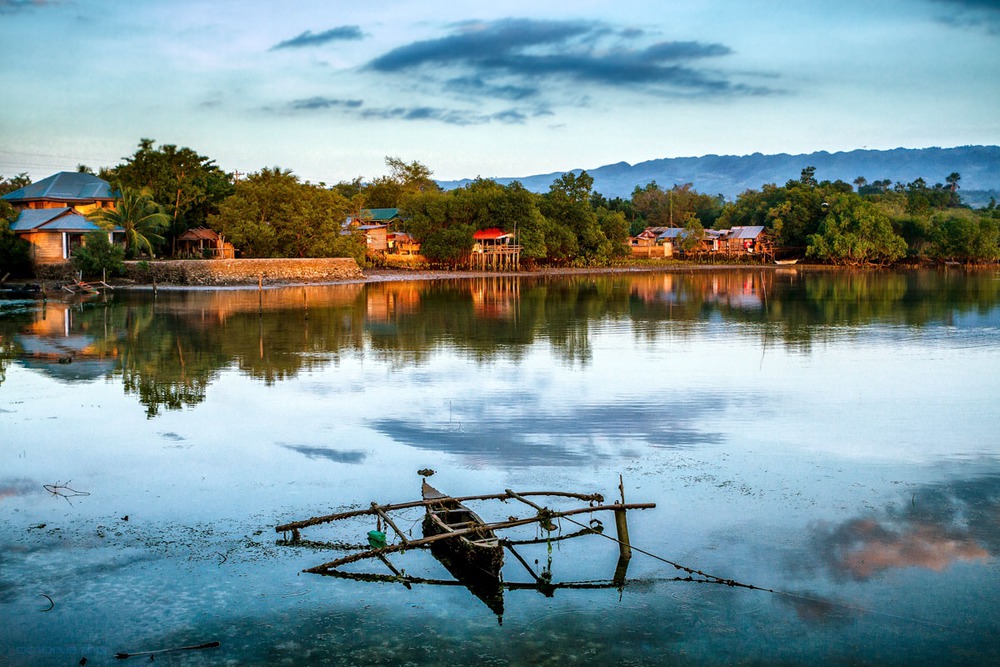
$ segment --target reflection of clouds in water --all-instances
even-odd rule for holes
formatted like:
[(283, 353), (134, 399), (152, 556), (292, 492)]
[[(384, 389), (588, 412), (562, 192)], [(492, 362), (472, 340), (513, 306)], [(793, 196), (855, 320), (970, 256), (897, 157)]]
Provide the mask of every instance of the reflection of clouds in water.
[(810, 624), (831, 625), (841, 625), (850, 620), (853, 615), (852, 610), (844, 605), (810, 593), (800, 594), (782, 593), (777, 598), (780, 602), (792, 608), (799, 620)]
[(968, 480), (960, 480), (925, 488), (914, 494), (904, 508), (888, 510), (883, 517), (852, 519), (837, 526), (818, 528), (817, 545), (833, 571), (839, 575), (859, 580), (865, 580), (883, 571), (894, 568), (917, 567), (940, 571), (959, 561), (983, 561), (1000, 553), (1000, 474)]
[(321, 447), (316, 447), (300, 445), (293, 445), (281, 444), (282, 447), (299, 453), (311, 459), (326, 459), (337, 463), (352, 464), (358, 464), (363, 462), (366, 457), (366, 453), (362, 451), (352, 450), (347, 451)]
[(9, 478), (0, 480), (0, 500), (7, 497), (27, 495), (31, 493), (35, 493), (41, 491), (41, 485), (33, 480), (25, 478)]
[(447, 420), (427, 421), (399, 418), (376, 419), (372, 425), (375, 430), (403, 444), (423, 449), (477, 457), (507, 465), (584, 463), (603, 456), (601, 447), (616, 446), (615, 455), (623, 455), (622, 449), (643, 445), (661, 448), (678, 449), (719, 442), (722, 434), (703, 430), (704, 425), (711, 423), (711, 415), (725, 408), (725, 399), (714, 396), (699, 396), (645, 403), (625, 402), (604, 404), (566, 405), (559, 413), (540, 408), (540, 398), (532, 393), (501, 398), (485, 397), (480, 401), (455, 404), (450, 408)]
[(907, 524), (896, 526), (869, 519), (856, 519), (842, 525), (827, 535), (825, 540), (831, 547), (832, 564), (838, 573), (859, 580), (864, 580), (887, 569), (910, 567), (920, 567), (940, 572), (959, 560), (982, 560), (990, 555), (968, 535), (957, 531), (947, 531), (939, 526), (920, 524)]

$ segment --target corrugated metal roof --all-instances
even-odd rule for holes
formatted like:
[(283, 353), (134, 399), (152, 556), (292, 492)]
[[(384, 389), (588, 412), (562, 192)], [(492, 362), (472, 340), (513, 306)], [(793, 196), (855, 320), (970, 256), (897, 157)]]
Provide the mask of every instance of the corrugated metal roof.
[(733, 239), (756, 239), (764, 230), (764, 226), (735, 226), (729, 231), (728, 238)]
[[(22, 210), (17, 218), (10, 226), (11, 231), (17, 232), (40, 231), (68, 231), (83, 232), (100, 231), (102, 228), (82, 215), (75, 213), (72, 208), (57, 208), (55, 209), (32, 209)], [(122, 231), (121, 227), (116, 227), (114, 231)]]
[(4, 195), (3, 199), (9, 201), (40, 200), (91, 201), (98, 199), (115, 199), (110, 186), (106, 181), (92, 174), (73, 172), (60, 172), (42, 180)]
[(396, 217), (398, 217), (398, 208), (375, 208), (371, 209), (365, 209), (370, 216), (370, 221), (386, 221)]
[(473, 240), (494, 240), (511, 236), (510, 234), (498, 228), (490, 228), (482, 230), (476, 231), (473, 236)]
[(677, 238), (683, 234), (684, 230), (683, 228), (666, 228), (656, 237), (659, 239), (673, 239)]

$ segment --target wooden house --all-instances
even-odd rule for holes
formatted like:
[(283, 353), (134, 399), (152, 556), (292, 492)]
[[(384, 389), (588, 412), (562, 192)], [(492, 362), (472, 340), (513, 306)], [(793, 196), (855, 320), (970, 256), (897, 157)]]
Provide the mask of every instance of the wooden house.
[(387, 242), (390, 253), (400, 255), (419, 255), (421, 246), (411, 234), (404, 232), (389, 232), (387, 236)]
[(362, 209), (358, 214), (349, 216), (344, 223), (344, 233), (359, 232), (364, 235), (367, 252), (373, 252), (384, 253), (390, 251), (391, 226), (399, 220), (399, 210), (395, 208), (376, 208), (372, 209)]
[(634, 237), (630, 237), (629, 241), (632, 257), (637, 258), (660, 258), (671, 257), (673, 254), (673, 244), (671, 240), (667, 239), (661, 241), (659, 237), (661, 233), (669, 228), (653, 227), (644, 229), (641, 233)]
[(764, 239), (764, 226), (735, 226), (728, 230), (724, 230), (724, 236), (720, 237), (719, 250), (725, 254), (736, 255), (750, 255), (762, 252)]
[(236, 256), (233, 244), (226, 242), (216, 231), (203, 227), (196, 227), (186, 231), (177, 238), (178, 250), (181, 256), (188, 256), (215, 259), (232, 259)]
[(469, 262), (470, 268), (484, 270), (488, 269), (497, 270), (515, 270), (519, 268), (521, 247), (515, 244), (514, 235), (498, 228), (490, 228), (476, 231), (473, 235), (474, 243)]
[[(85, 216), (99, 208), (113, 208), (116, 198), (107, 182), (91, 174), (72, 172), (61, 172), (7, 194), (1, 198), (20, 210), (18, 218), (10, 225), (11, 231), (30, 242), (32, 260), (37, 265), (66, 263), (71, 259), (73, 250), (83, 244), (85, 234), (103, 229)], [(111, 242), (124, 243), (122, 229), (108, 232)]]

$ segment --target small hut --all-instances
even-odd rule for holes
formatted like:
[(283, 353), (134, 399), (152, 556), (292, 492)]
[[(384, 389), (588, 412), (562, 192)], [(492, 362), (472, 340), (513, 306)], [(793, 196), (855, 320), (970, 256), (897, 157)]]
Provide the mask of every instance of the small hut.
[(233, 244), (226, 242), (216, 231), (203, 227), (196, 227), (186, 231), (177, 238), (179, 255), (185, 256), (200, 257), (210, 259), (231, 259), (235, 257), (235, 250)]
[(514, 235), (497, 228), (490, 228), (477, 231), (473, 234), (474, 245), (470, 257), (469, 263), (471, 269), (486, 270), (516, 270), (520, 268), (520, 253), (521, 247), (514, 243)]

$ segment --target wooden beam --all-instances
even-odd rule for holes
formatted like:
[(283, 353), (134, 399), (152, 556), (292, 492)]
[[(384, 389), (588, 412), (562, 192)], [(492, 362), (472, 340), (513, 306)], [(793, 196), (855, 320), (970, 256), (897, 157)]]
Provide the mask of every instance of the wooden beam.
[(357, 561), (403, 550), (422, 546), (445, 539), (450, 539), (485, 530), (495, 530), (531, 524), (547, 518), (555, 518), (599, 511), (616, 511), (626, 509), (648, 509), (655, 508), (655, 503), (634, 503), (627, 505), (603, 505), (573, 509), (568, 511), (552, 512), (550, 516), (542, 517), (537, 516), (523, 519), (493, 523), (488, 523), (471, 528), (431, 536), (411, 541), (407, 544), (393, 545), (379, 549), (373, 549), (353, 554), (312, 568), (308, 568), (303, 572), (318, 573)]
[(390, 526), (397, 534), (404, 545), (408, 545), (409, 540), (405, 534), (401, 531), (387, 514), (376, 504), (372, 502), (372, 510)]
[[(367, 515), (375, 513), (375, 509), (369, 508), (325, 515), (288, 523), (276, 526), (275, 531), (280, 533), (315, 525), (353, 517)], [(391, 511), (424, 506), (450, 500), (459, 502), (477, 500), (507, 499), (511, 497), (506, 493), (456, 497), (446, 497), (437, 499), (412, 501), (408, 502), (374, 506), (383, 511)], [(537, 491), (533, 492), (520, 492), (519, 496), (542, 496), (565, 497), (591, 502), (603, 502), (604, 498), (602, 494), (581, 494), (569, 492), (549, 491)]]

